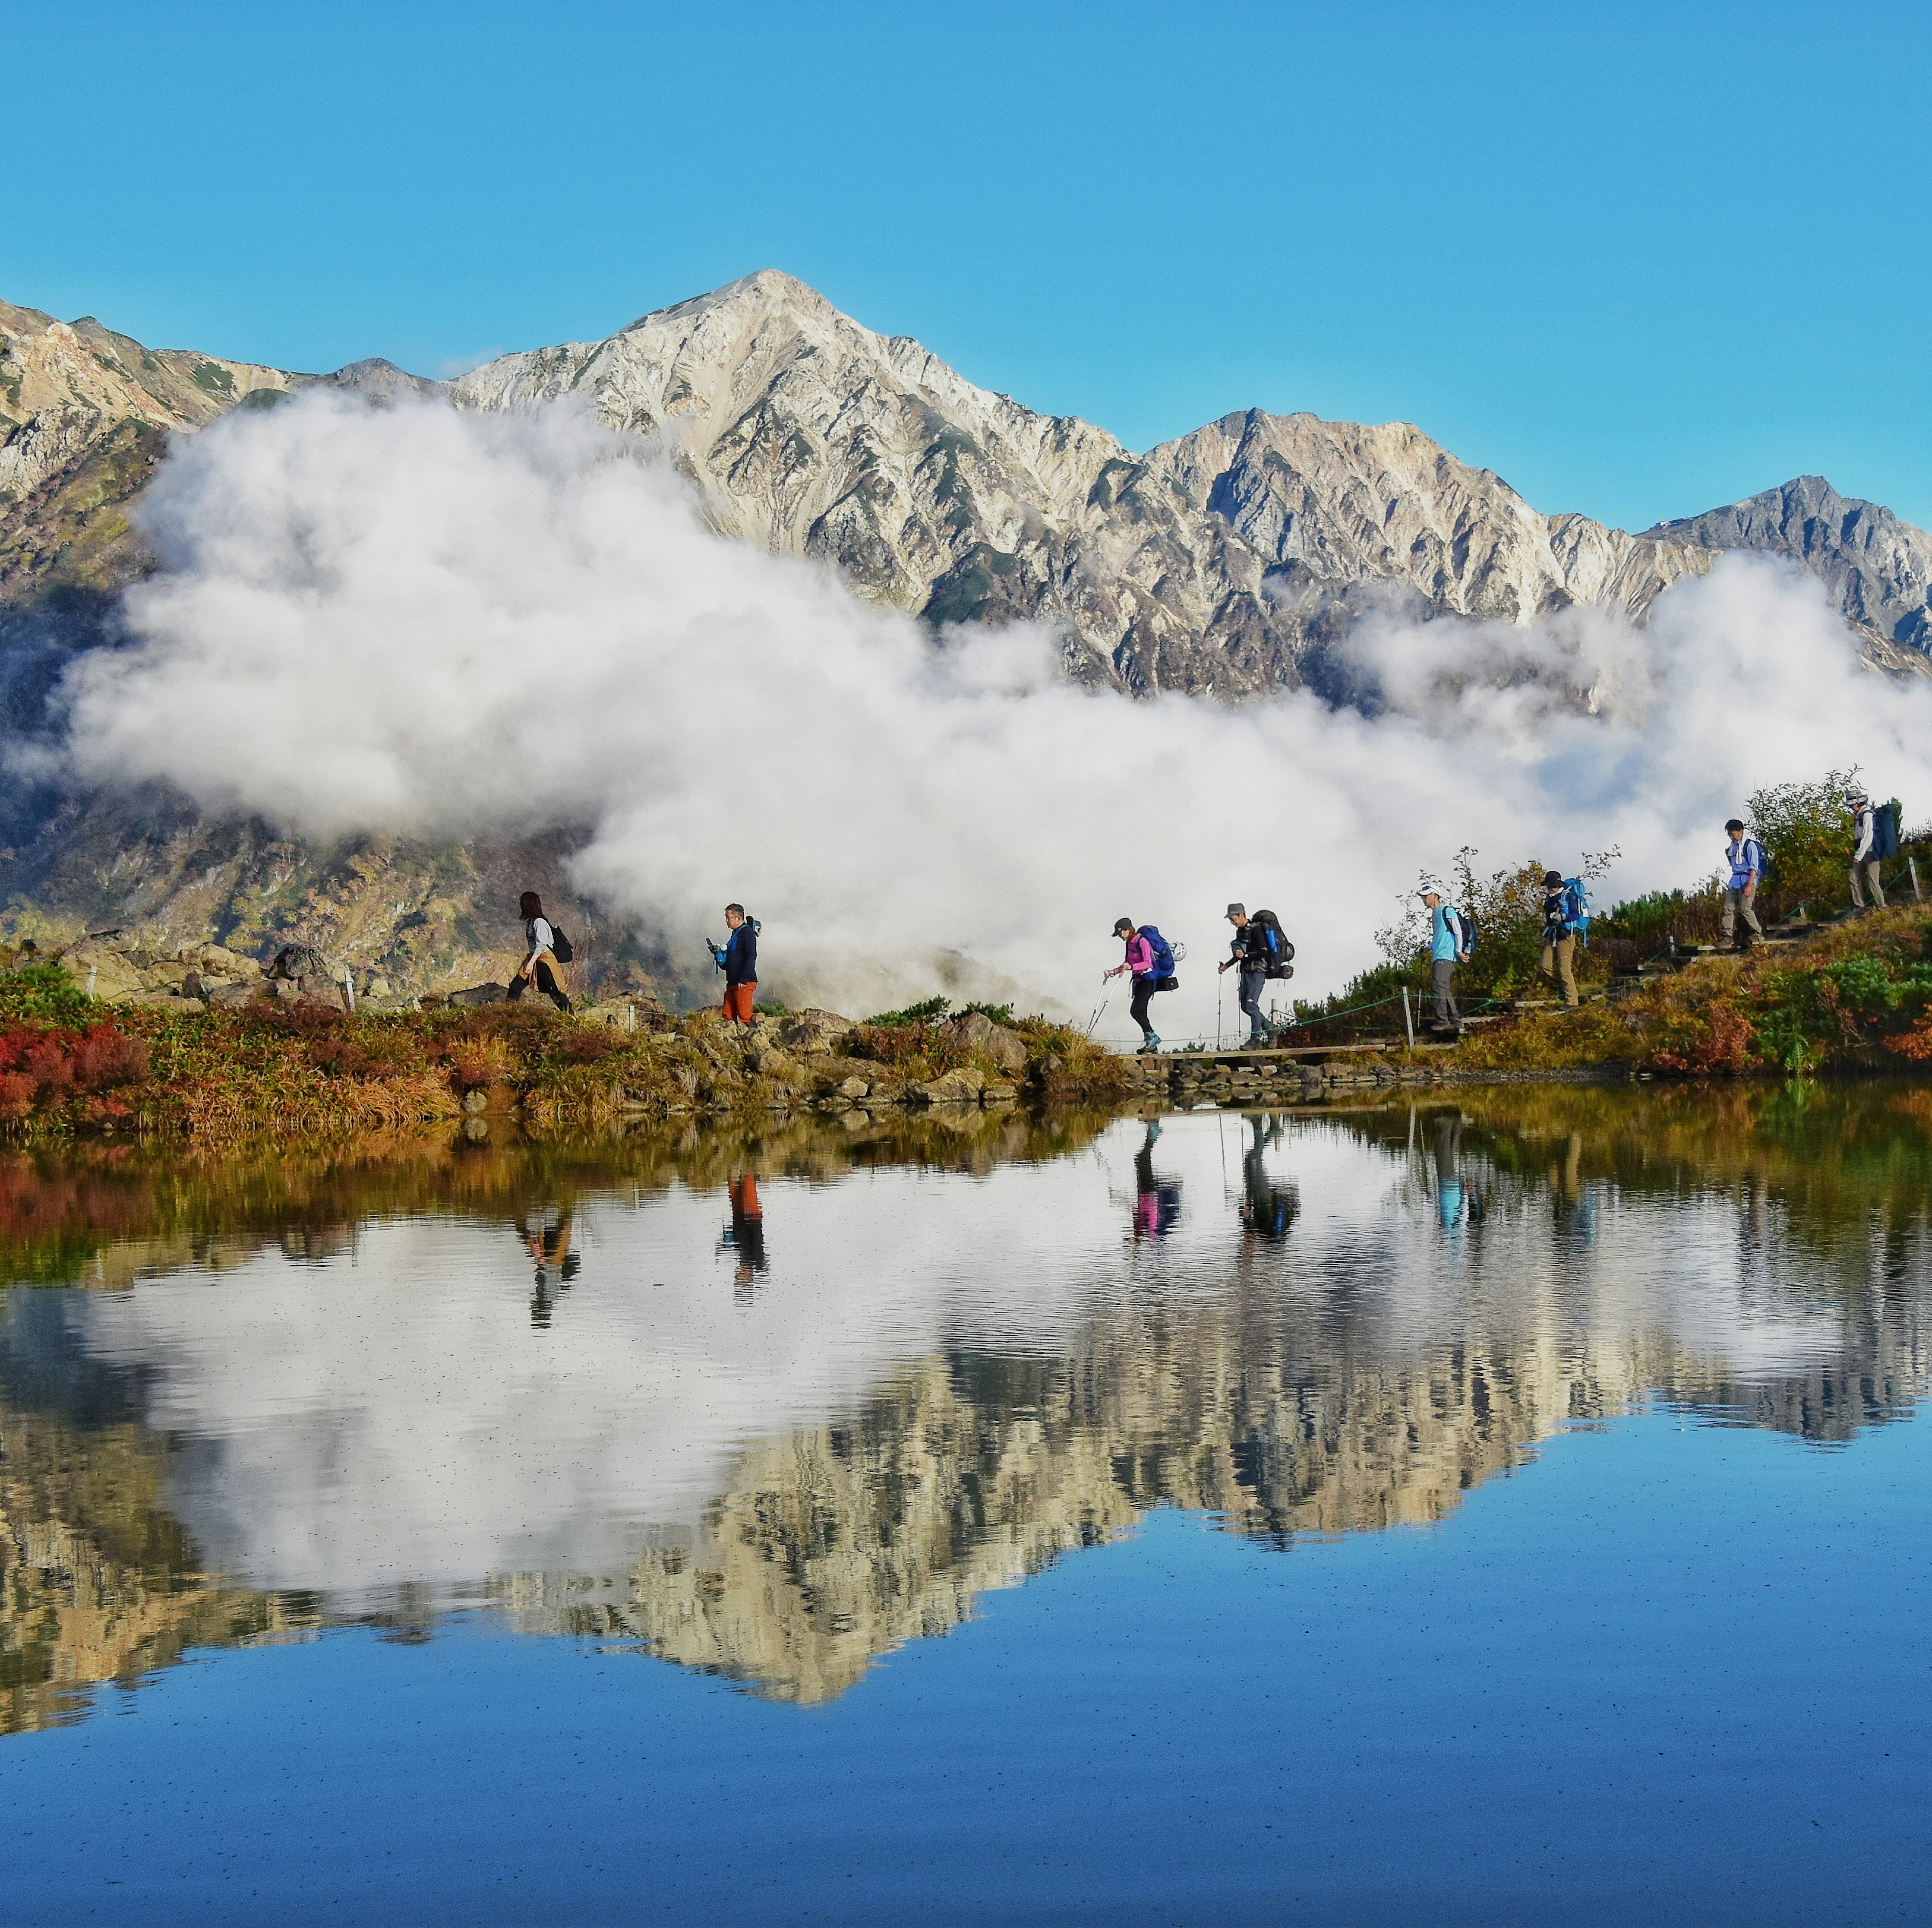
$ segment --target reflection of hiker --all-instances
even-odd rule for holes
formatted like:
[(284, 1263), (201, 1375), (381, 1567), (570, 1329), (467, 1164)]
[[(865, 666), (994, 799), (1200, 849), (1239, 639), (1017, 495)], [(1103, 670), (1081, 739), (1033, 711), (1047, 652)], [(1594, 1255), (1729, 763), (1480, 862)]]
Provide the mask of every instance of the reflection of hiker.
[(1152, 1165), (1152, 1150), (1161, 1130), (1157, 1121), (1148, 1122), (1143, 1144), (1136, 1158), (1136, 1198), (1132, 1215), (1132, 1234), (1134, 1240), (1163, 1238), (1172, 1229), (1180, 1213), (1180, 1183), (1176, 1180), (1156, 1180)]
[(1251, 919), (1241, 902), (1229, 904), (1226, 918), (1234, 927), (1228, 958), (1216, 967), (1222, 971), (1237, 967), (1240, 973), (1240, 1009), (1250, 1020), (1250, 1029), (1246, 1048), (1264, 1048), (1269, 1042), (1272, 1028), (1260, 1006), (1262, 991), (1270, 977), (1286, 978), (1292, 975), (1292, 948), (1286, 940), (1278, 919), (1272, 911), (1258, 910)]
[(1136, 927), (1130, 919), (1123, 917), (1118, 920), (1113, 934), (1124, 940), (1126, 952), (1123, 963), (1104, 974), (1108, 978), (1130, 972), (1132, 979), (1130, 1014), (1143, 1035), (1142, 1051), (1158, 1053), (1161, 1042), (1148, 1020), (1148, 1005), (1153, 994), (1178, 988), (1173, 951), (1156, 927)]
[(550, 1288), (554, 1283), (561, 1290), (568, 1290), (580, 1269), (580, 1258), (572, 1250), (572, 1216), (566, 1208), (554, 1226), (542, 1222), (535, 1229), (520, 1216), (514, 1221), (515, 1228), (535, 1264), (535, 1292), (531, 1303), (532, 1324), (542, 1327), (550, 1325), (551, 1310)]
[(1882, 859), (1888, 853), (1882, 847), (1886, 840), (1883, 833), (1889, 826), (1881, 820), (1881, 813), (1862, 792), (1853, 792), (1846, 799), (1854, 815), (1855, 841), (1850, 866), (1850, 887), (1853, 907), (1862, 910), (1866, 907), (1861, 886), (1861, 868), (1870, 886), (1876, 908), (1887, 907), (1881, 881)]
[(1544, 875), (1543, 947), (1540, 962), (1540, 971), (1554, 990), (1560, 985), (1565, 1008), (1576, 1009), (1580, 1001), (1574, 969), (1576, 934), (1571, 890), (1559, 873), (1550, 870)]
[(1456, 907), (1445, 904), (1440, 894), (1432, 890), (1424, 893), (1423, 901), (1432, 915), (1431, 952), (1435, 1026), (1438, 1031), (1459, 1028), (1460, 1015), (1454, 996), (1453, 974), (1456, 963), (1468, 961), (1470, 954), (1468, 925)]
[(1240, 1214), (1245, 1234), (1274, 1243), (1285, 1240), (1299, 1213), (1298, 1189), (1292, 1183), (1274, 1181), (1266, 1169), (1263, 1148), (1269, 1136), (1279, 1138), (1280, 1127), (1277, 1123), (1270, 1135), (1264, 1131), (1264, 1120), (1257, 1116), (1252, 1120), (1253, 1140), (1244, 1154), (1243, 1166), (1244, 1193)]
[(516, 1000), (532, 983), (561, 1011), (568, 1013), (573, 1009), (558, 979), (556, 970), (560, 961), (568, 961), (568, 945), (544, 915), (540, 897), (535, 891), (525, 891), (519, 899), (519, 913), (526, 920), (529, 955), (512, 979), (507, 990), (509, 999)]
[(748, 919), (742, 904), (732, 903), (726, 907), (724, 921), (731, 934), (724, 946), (710, 946), (715, 961), (724, 973), (725, 984), (722, 1009), (725, 1021), (748, 1026), (753, 1022), (757, 978), (757, 925)]
[(1732, 943), (1736, 919), (1741, 915), (1748, 934), (1736, 939), (1738, 949), (1748, 949), (1752, 940), (1762, 937), (1762, 926), (1754, 910), (1754, 899), (1763, 874), (1764, 855), (1761, 843), (1748, 835), (1743, 821), (1732, 817), (1726, 825), (1729, 840), (1725, 853), (1729, 879), (1724, 890), (1721, 928), (1724, 941)]
[(1460, 1112), (1450, 1112), (1438, 1115), (1433, 1123), (1434, 1153), (1436, 1179), (1436, 1198), (1439, 1224), (1445, 1231), (1454, 1231), (1468, 1216), (1468, 1203), (1459, 1166), (1460, 1137), (1462, 1120)]
[(734, 1284), (741, 1294), (747, 1296), (757, 1277), (768, 1270), (761, 1207), (754, 1172), (748, 1169), (728, 1184), (730, 1219), (721, 1240), (719, 1250), (736, 1252), (737, 1260)]

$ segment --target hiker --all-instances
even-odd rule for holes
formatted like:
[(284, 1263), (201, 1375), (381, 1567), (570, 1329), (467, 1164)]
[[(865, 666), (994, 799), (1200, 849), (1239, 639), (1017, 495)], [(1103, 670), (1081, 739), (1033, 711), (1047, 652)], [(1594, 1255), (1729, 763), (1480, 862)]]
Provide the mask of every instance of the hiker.
[(1226, 907), (1226, 919), (1234, 928), (1228, 958), (1216, 967), (1220, 972), (1238, 967), (1240, 973), (1240, 1010), (1249, 1018), (1251, 1032), (1244, 1048), (1266, 1048), (1271, 1038), (1272, 1027), (1260, 1007), (1262, 993), (1269, 978), (1292, 976), (1292, 946), (1287, 943), (1278, 919), (1271, 911), (1258, 910), (1251, 919), (1243, 903), (1232, 902)]
[(1862, 911), (1866, 907), (1861, 887), (1861, 866), (1870, 885), (1876, 908), (1887, 907), (1881, 880), (1882, 859), (1885, 853), (1883, 832), (1888, 826), (1880, 822), (1880, 813), (1862, 791), (1849, 793), (1845, 801), (1852, 811), (1856, 836), (1850, 871), (1852, 907)]
[(1445, 903), (1439, 893), (1432, 889), (1423, 894), (1423, 902), (1432, 915), (1431, 954), (1435, 1028), (1438, 1031), (1460, 1031), (1460, 1014), (1453, 994), (1453, 973), (1456, 964), (1468, 962), (1471, 953), (1467, 923), (1456, 908)]
[(556, 1224), (548, 1223), (548, 1213), (534, 1225), (521, 1215), (514, 1220), (515, 1229), (535, 1264), (535, 1291), (530, 1306), (532, 1324), (545, 1329), (550, 1324), (553, 1301), (550, 1294), (552, 1283), (567, 1291), (580, 1269), (580, 1257), (571, 1249), (573, 1214), (566, 1206)]
[(512, 979), (506, 993), (509, 1000), (516, 1000), (532, 984), (562, 1012), (569, 1013), (573, 1006), (562, 989), (556, 974), (560, 957), (568, 948), (544, 913), (539, 895), (527, 890), (519, 897), (519, 912), (526, 921), (529, 955)]
[(1142, 1033), (1142, 1052), (1158, 1054), (1162, 1042), (1149, 1021), (1148, 1006), (1152, 994), (1178, 988), (1173, 951), (1156, 928), (1150, 925), (1138, 928), (1125, 916), (1118, 919), (1113, 934), (1124, 941), (1126, 953), (1123, 963), (1103, 974), (1107, 979), (1131, 973), (1130, 1015)]
[(1240, 1211), (1244, 1242), (1256, 1240), (1277, 1244), (1285, 1240), (1299, 1214), (1298, 1189), (1293, 1181), (1277, 1181), (1268, 1172), (1264, 1157), (1267, 1144), (1280, 1142), (1281, 1123), (1256, 1116), (1251, 1120), (1253, 1135), (1243, 1160), (1243, 1197)]
[(1732, 943), (1736, 919), (1741, 914), (1748, 934), (1736, 937), (1736, 948), (1748, 950), (1754, 940), (1762, 940), (1762, 928), (1754, 909), (1754, 898), (1762, 880), (1765, 862), (1762, 844), (1747, 835), (1744, 823), (1734, 817), (1725, 825), (1729, 838), (1725, 853), (1729, 877), (1724, 894), (1721, 928), (1724, 942)]
[(757, 979), (757, 922), (748, 919), (742, 905), (734, 902), (726, 906), (724, 920), (731, 934), (724, 946), (710, 946), (715, 962), (726, 976), (722, 1009), (725, 1021), (748, 1027), (753, 1023)]
[(1470, 1215), (1470, 1202), (1460, 1169), (1460, 1135), (1462, 1119), (1459, 1110), (1438, 1114), (1432, 1122), (1433, 1155), (1436, 1180), (1436, 1198), (1438, 1222), (1444, 1232), (1454, 1234)]
[(1560, 986), (1566, 1009), (1577, 1009), (1580, 1000), (1574, 969), (1576, 931), (1572, 918), (1569, 889), (1559, 872), (1552, 870), (1544, 874), (1544, 940), (1539, 967), (1553, 991)]
[(1136, 1244), (1143, 1239), (1157, 1240), (1168, 1235), (1180, 1215), (1180, 1181), (1158, 1177), (1154, 1171), (1152, 1153), (1162, 1129), (1157, 1120), (1147, 1123), (1143, 1143), (1135, 1159), (1136, 1193), (1131, 1222), (1131, 1237)]
[(761, 1207), (754, 1171), (748, 1168), (728, 1183), (729, 1219), (721, 1239), (719, 1251), (735, 1255), (734, 1297), (741, 1303), (748, 1298), (758, 1277), (768, 1269)]

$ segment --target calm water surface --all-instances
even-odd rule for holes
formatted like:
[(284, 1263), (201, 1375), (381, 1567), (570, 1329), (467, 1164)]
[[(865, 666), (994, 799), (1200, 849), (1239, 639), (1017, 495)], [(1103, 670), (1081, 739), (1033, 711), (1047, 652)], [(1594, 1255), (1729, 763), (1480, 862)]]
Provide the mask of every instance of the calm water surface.
[(1932, 1915), (1932, 1440), (1918, 1410), (1932, 1379), (1932, 1092), (1877, 1085), (1820, 1091), (1468, 1093), (1459, 1102), (1320, 1115), (808, 1126), (591, 1146), (393, 1144), (220, 1165), (122, 1153), (0, 1159), (0, 1852), (7, 1922), (1034, 1921), (1923, 1921)]

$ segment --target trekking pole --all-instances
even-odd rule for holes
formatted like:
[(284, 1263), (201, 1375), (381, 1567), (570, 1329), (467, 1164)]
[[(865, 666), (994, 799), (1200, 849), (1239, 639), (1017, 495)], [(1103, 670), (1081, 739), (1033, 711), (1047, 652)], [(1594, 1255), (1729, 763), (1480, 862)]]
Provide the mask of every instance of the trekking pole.
[(1415, 1048), (1414, 1033), (1408, 987), (1405, 985), (1401, 988), (1402, 1003), (1408, 1050), (1412, 1052)]

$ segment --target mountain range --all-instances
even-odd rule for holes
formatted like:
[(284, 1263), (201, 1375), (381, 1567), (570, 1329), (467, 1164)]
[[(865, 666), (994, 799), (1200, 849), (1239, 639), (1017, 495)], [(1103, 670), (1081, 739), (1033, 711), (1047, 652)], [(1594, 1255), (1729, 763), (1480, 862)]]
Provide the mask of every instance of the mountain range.
[[(716, 527), (776, 552), (824, 559), (865, 595), (931, 623), (1037, 619), (1058, 628), (1068, 675), (1138, 694), (1172, 688), (1237, 699), (1300, 683), (1342, 698), (1330, 655), (1363, 609), (1396, 604), (1419, 616), (1528, 621), (1577, 604), (1643, 619), (1659, 592), (1737, 549), (1784, 557), (1819, 578), (1874, 670), (1932, 675), (1932, 537), (1814, 476), (1638, 534), (1534, 508), (1498, 475), (1465, 464), (1414, 427), (1240, 411), (1141, 454), (1077, 417), (1046, 415), (972, 385), (914, 340), (868, 331), (793, 277), (769, 270), (642, 318), (606, 339), (510, 353), (446, 382), (368, 360), (320, 376), (144, 345), (88, 317), (70, 324), (0, 302), (0, 726), (18, 738), (47, 733), (46, 697), (74, 651), (116, 639), (116, 592), (154, 566), (131, 513), (172, 436), (322, 384), (388, 399), (406, 391), (464, 409), (526, 412), (574, 397), (613, 428), (659, 444), (698, 490)], [(536, 862), (553, 877), (561, 850), (429, 853), (380, 839), (319, 847), (262, 824), (209, 823), (176, 799), (72, 794), (10, 780), (0, 798), (0, 894), (14, 927), (131, 922), (181, 941), (251, 938), (292, 928), (412, 982), (469, 975), (497, 953), (478, 916), (480, 882)]]

